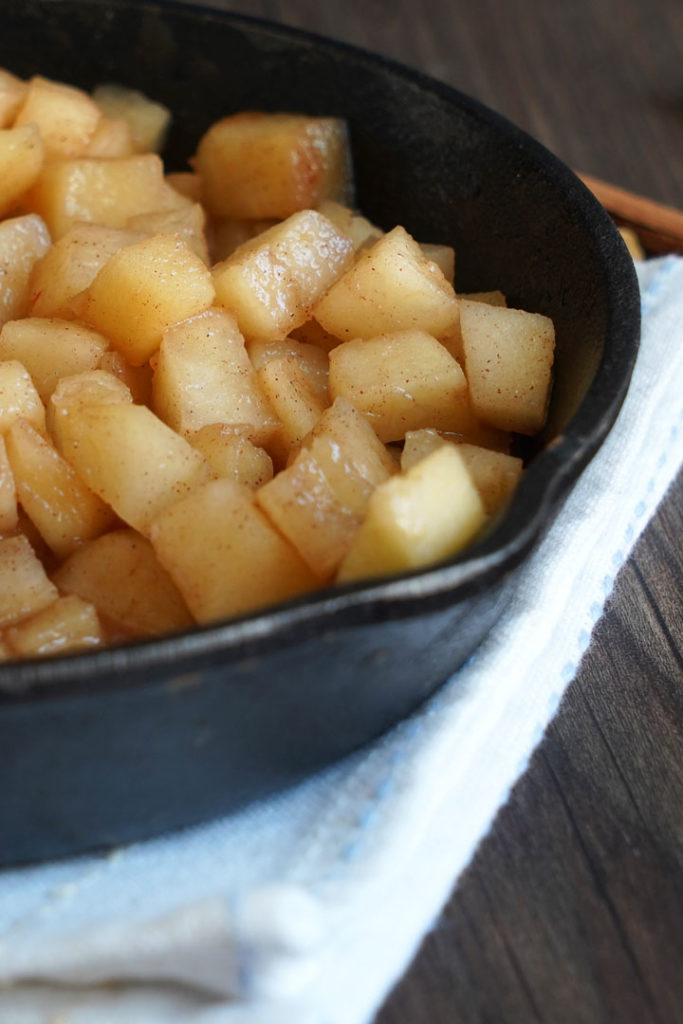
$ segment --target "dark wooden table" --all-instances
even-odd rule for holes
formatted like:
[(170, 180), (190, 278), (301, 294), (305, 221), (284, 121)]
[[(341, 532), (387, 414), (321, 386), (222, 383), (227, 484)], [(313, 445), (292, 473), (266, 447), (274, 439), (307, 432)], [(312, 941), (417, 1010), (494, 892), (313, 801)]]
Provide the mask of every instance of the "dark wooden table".
[[(543, 1021), (555, 1024), (676, 1024), (683, 1021), (683, 621), (681, 608), (683, 479), (681, 475), (625, 567), (579, 673), (545, 739), (411, 967), (378, 1016), (377, 1024), (502, 1024)], [(518, 123), (574, 167), (683, 209), (683, 3), (679, 0), (429, 0), (369, 0), (356, 4), (316, 0), (261, 0), (251, 3), (222, 0), (223, 6), (304, 27), (369, 48), (419, 68), (471, 94)]]

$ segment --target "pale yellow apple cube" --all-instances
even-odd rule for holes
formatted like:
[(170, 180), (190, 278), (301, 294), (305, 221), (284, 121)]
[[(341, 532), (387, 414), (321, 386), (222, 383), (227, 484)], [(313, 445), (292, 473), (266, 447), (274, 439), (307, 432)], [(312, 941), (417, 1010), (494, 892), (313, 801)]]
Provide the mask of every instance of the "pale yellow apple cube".
[(0, 69), (0, 128), (5, 128), (12, 125), (19, 109), (24, 100), (28, 87), (27, 83), (5, 69)]
[(59, 441), (63, 455), (90, 489), (115, 510), (126, 523), (144, 533), (152, 519), (167, 505), (188, 493), (204, 478), (206, 470), (202, 456), (147, 408), (123, 402), (106, 405), (88, 405), (70, 408), (60, 420)]
[(545, 424), (552, 380), (555, 334), (552, 320), (542, 315), (465, 300), (462, 304), (461, 326), (466, 370), (473, 410), (478, 417), (498, 428), (531, 435), (537, 433)]
[(130, 125), (123, 119), (111, 118), (101, 115), (96, 127), (81, 155), (96, 158), (118, 158), (132, 156), (135, 151)]
[(312, 430), (328, 403), (326, 399), (322, 399), (295, 357), (287, 356), (265, 362), (257, 372), (257, 377), (262, 390), (278, 419), (280, 425), (267, 445), (278, 466), (285, 464), (290, 456), (297, 450), (303, 438)]
[(127, 229), (149, 235), (174, 233), (184, 240), (207, 266), (210, 262), (205, 230), (206, 220), (203, 208), (197, 202), (178, 209), (164, 210), (140, 214), (129, 219)]
[(94, 606), (75, 596), (59, 597), (51, 604), (22, 622), (7, 629), (4, 638), (7, 645), (14, 655), (22, 657), (39, 657), (52, 656), (89, 650), (104, 645), (105, 636)]
[(55, 388), (47, 404), (46, 413), (47, 432), (61, 452), (65, 439), (62, 435), (62, 429), (71, 411), (78, 408), (98, 404), (112, 404), (118, 402), (132, 403), (133, 397), (129, 388), (119, 376), (101, 369), (96, 369), (62, 378)]
[(297, 211), (315, 207), (323, 198), (348, 199), (351, 187), (350, 154), (345, 122), (335, 118), (315, 118), (302, 115), (282, 113), (242, 112), (215, 122), (201, 139), (193, 163), (202, 180), (204, 202), (211, 213), (218, 216), (240, 218), (286, 218)]
[[(523, 464), (521, 459), (503, 452), (496, 451), (477, 445), (466, 443), (458, 443), (457, 448), (481, 497), (487, 515), (492, 515), (505, 505), (521, 479)], [(442, 436), (436, 431), (427, 429), (407, 433), (401, 459), (401, 469), (405, 472), (418, 462), (445, 444), (453, 443)]]
[(41, 433), (45, 433), (45, 408), (29, 374), (23, 365), (16, 360), (0, 361), (0, 434), (5, 434), (16, 421), (23, 419), (30, 423)]
[(159, 416), (175, 430), (187, 436), (212, 423), (248, 425), (250, 439), (261, 445), (270, 438), (278, 427), (278, 419), (262, 392), (234, 317), (219, 309), (211, 309), (206, 312), (176, 325), (165, 332), (154, 371), (153, 388), (153, 405)]
[(132, 529), (119, 529), (107, 533), (83, 546), (64, 562), (52, 577), (62, 593), (76, 595), (95, 606), (103, 622), (125, 635), (133, 637), (154, 635), (190, 627), (194, 621), (174, 583), (160, 564), (149, 541)]
[(0, 433), (0, 537), (9, 535), (16, 529), (18, 521), (18, 512), (16, 488), (7, 453), (4, 437)]
[(258, 370), (268, 362), (274, 359), (290, 357), (294, 358), (324, 405), (329, 404), (328, 386), (329, 372), (329, 362), (326, 352), (315, 345), (299, 341), (291, 337), (280, 340), (254, 340), (246, 347), (254, 369)]
[(110, 338), (114, 346), (134, 365), (142, 365), (161, 344), (163, 332), (171, 325), (203, 312), (211, 306), (214, 296), (211, 274), (201, 259), (179, 236), (161, 233), (118, 250), (101, 269), (92, 283), (79, 299), (77, 308), (80, 317)]
[(20, 504), (54, 554), (63, 559), (85, 541), (101, 534), (115, 524), (116, 518), (112, 510), (85, 486), (75, 471), (49, 442), (24, 420), (14, 423), (6, 435), (7, 453), (12, 471)]
[[(291, 464), (258, 490), (256, 500), (279, 530), (294, 546), (321, 583), (330, 579), (346, 553), (361, 521), (358, 511), (344, 502), (318, 460), (316, 451), (312, 448), (301, 450)], [(352, 483), (367, 502), (372, 487), (346, 462), (346, 472), (354, 477)], [(316, 439), (318, 443), (324, 445), (323, 439)]]
[(68, 85), (37, 76), (30, 79), (23, 103), (16, 116), (15, 125), (36, 124), (45, 145), (46, 155), (51, 158), (61, 158), (78, 156), (84, 151), (97, 126), (100, 116), (100, 109), (84, 91)]
[(254, 490), (273, 478), (273, 461), (265, 449), (255, 444), (250, 438), (250, 427), (217, 423), (213, 423), (202, 428), (188, 437), (189, 442), (206, 458), (212, 477), (232, 479), (249, 487)]
[(425, 332), (414, 330), (385, 335), (370, 339), (345, 342), (331, 351), (329, 387), (331, 398), (343, 396), (367, 417), (380, 439), (388, 443), (402, 439), (407, 431), (427, 427), (458, 432), (468, 412), (466, 378), (459, 364), (437, 340)]
[(0, 328), (6, 321), (23, 316), (28, 312), (30, 293), (29, 284), (31, 273), (35, 264), (49, 249), (51, 241), (46, 224), (39, 216), (31, 214), (5, 220), (0, 222), (0, 266), (4, 270), (0, 277)]
[(30, 375), (42, 402), (48, 401), (60, 378), (96, 368), (109, 345), (108, 340), (96, 331), (68, 320), (28, 317), (23, 319), (10, 321), (0, 330), (0, 360), (15, 360), (20, 361)]
[(76, 317), (71, 301), (93, 282), (99, 271), (114, 253), (124, 246), (142, 240), (144, 233), (96, 224), (79, 223), (65, 233), (33, 267), (30, 280), (30, 313), (39, 317), (54, 317), (71, 320)]
[(165, 209), (176, 209), (186, 205), (187, 201), (165, 182), (162, 160), (155, 153), (127, 157), (104, 159), (81, 157), (48, 162), (27, 197), (30, 209), (43, 217), (54, 240), (60, 238), (78, 222), (87, 222), (122, 228), (135, 215)]
[(245, 613), (303, 594), (317, 586), (317, 580), (295, 549), (280, 534), (256, 505), (250, 489), (230, 480), (222, 479), (204, 484), (187, 497), (170, 506), (153, 521), (150, 528), (150, 538), (159, 559), (173, 578), (195, 618), (202, 623)]
[(5, 217), (36, 181), (41, 171), (44, 160), (44, 145), (36, 125), (29, 124), (24, 126), (0, 130), (0, 217)]
[(99, 86), (93, 91), (92, 98), (102, 113), (109, 118), (122, 119), (129, 127), (134, 151), (139, 153), (160, 152), (163, 146), (171, 120), (171, 111), (160, 103), (151, 99), (141, 92), (116, 84), (105, 83)]
[(246, 339), (280, 339), (308, 319), (313, 306), (353, 260), (353, 246), (350, 239), (338, 231), (329, 220), (313, 210), (305, 210), (261, 233), (238, 248), (234, 254), (213, 269), (217, 303), (234, 314)]
[(334, 200), (327, 199), (319, 203), (317, 207), (318, 211), (329, 219), (344, 233), (350, 237), (356, 250), (374, 244), (384, 233), (381, 229), (373, 224), (367, 219), (350, 208)]
[(393, 457), (377, 436), (367, 418), (363, 415), (344, 397), (337, 397), (331, 406), (324, 411), (309, 436), (303, 438), (302, 447), (310, 447), (316, 438), (325, 439), (330, 445), (332, 452), (338, 452), (339, 462), (349, 462), (359, 474), (371, 484), (373, 488), (396, 472), (398, 467)]
[(48, 577), (42, 564), (25, 536), (20, 535), (0, 540), (0, 628), (12, 625), (21, 621), (51, 604), (59, 596), (56, 588)]
[(411, 329), (423, 330), (438, 338), (450, 334), (457, 328), (459, 317), (459, 304), (453, 288), (436, 265), (424, 256), (419, 245), (400, 225), (386, 234), (371, 247), (360, 252), (356, 260), (330, 288), (314, 308), (312, 313), (325, 330), (342, 340), (369, 339), (380, 334)]
[(474, 539), (486, 522), (487, 517), (481, 499), (462, 458), (454, 446), (444, 445), (413, 466), (407, 473), (395, 476), (377, 487), (370, 499), (367, 513), (338, 572), (337, 581), (344, 582), (422, 568), (453, 556)]

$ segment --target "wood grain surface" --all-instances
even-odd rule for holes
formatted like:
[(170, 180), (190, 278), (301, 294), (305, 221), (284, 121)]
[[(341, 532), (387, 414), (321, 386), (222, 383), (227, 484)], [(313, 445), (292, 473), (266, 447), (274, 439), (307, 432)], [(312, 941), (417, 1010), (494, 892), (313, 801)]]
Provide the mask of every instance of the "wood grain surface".
[[(377, 1024), (676, 1024), (683, 1021), (683, 622), (681, 611), (683, 476), (679, 478), (622, 573), (579, 672), (543, 742), (414, 962), (377, 1017)], [(679, 0), (454, 0), (366, 0), (360, 4), (313, 0), (262, 0), (252, 3), (221, 2), (224, 7), (296, 25), (360, 45), (416, 67), (471, 94), (524, 127), (575, 169), (683, 209), (683, 3)]]

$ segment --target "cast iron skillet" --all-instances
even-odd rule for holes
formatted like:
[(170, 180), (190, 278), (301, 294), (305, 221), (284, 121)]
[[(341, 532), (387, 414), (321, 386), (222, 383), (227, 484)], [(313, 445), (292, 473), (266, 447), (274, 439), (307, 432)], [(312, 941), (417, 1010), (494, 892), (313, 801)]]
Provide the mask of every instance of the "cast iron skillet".
[(549, 428), (503, 521), (465, 555), (428, 571), (322, 593), (208, 628), (92, 654), (0, 666), (0, 864), (27, 862), (123, 843), (209, 819), (292, 782), (360, 746), (411, 712), (472, 654), (513, 595), (516, 572), (614, 421), (630, 378), (639, 335), (638, 291), (632, 264), (607, 216), (571, 172), (529, 137), (474, 101), (432, 80), (355, 49), (269, 24), (195, 7), (131, 0), (5, 0), (0, 15), (0, 64), (25, 77), (38, 73), (89, 87), (106, 80), (137, 87), (169, 104), (176, 114), (167, 154), (170, 165), (180, 168), (207, 126), (220, 115), (243, 108), (285, 109), (345, 116), (349, 120), (361, 209), (385, 228), (400, 222), (420, 240), (455, 244), (458, 290), (503, 289), (512, 304), (552, 316), (557, 328), (557, 368)]

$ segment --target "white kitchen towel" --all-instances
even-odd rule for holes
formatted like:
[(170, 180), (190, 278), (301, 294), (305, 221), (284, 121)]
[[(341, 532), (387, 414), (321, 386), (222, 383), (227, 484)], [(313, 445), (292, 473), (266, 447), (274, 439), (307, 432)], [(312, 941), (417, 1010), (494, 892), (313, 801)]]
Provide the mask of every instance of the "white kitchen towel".
[(577, 668), (619, 570), (683, 461), (683, 259), (669, 257), (639, 265), (643, 312), (643, 338), (634, 377), (616, 427), (578, 483), (556, 521), (524, 569), (514, 604), (471, 661), (419, 712), (376, 744), (290, 791), (204, 827), (102, 855), (0, 873), (0, 1024), (159, 1024), (178, 1021), (211, 1024), (366, 1024), (411, 958), (543, 734)]

